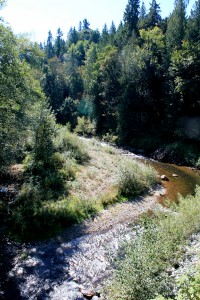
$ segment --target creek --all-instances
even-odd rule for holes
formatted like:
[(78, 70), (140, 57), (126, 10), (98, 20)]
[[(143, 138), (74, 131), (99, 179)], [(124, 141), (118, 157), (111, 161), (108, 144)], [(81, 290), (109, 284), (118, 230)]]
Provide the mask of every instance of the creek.
[[(195, 189), (196, 185), (200, 185), (200, 170), (195, 169), (188, 167), (180, 166), (172, 164), (163, 163), (155, 161), (151, 161), (151, 163), (160, 175), (164, 174), (170, 180), (168, 181), (162, 181), (163, 185), (166, 189), (166, 193), (164, 198), (168, 198), (172, 201), (177, 201), (177, 195), (178, 193), (185, 197), (186, 195), (190, 194), (194, 194)], [(177, 177), (172, 177), (173, 173), (177, 175)], [(163, 202), (161, 198), (160, 200), (162, 202)]]
[[(23, 244), (18, 244), (11, 242), (2, 235), (1, 239), (0, 256), (1, 260), (0, 289), (0, 299), (8, 300), (19, 299), (39, 299), (66, 300), (85, 299), (79, 291), (79, 285), (90, 288), (101, 289), (102, 284), (112, 273), (112, 261), (116, 254), (121, 243), (135, 237), (135, 233), (132, 230), (132, 226), (128, 223), (113, 224), (109, 229), (96, 232), (85, 232), (80, 225), (73, 227), (75, 234), (69, 231), (62, 235), (51, 241)], [(131, 158), (142, 159), (154, 166), (160, 175), (166, 175), (170, 181), (163, 181), (162, 183), (167, 192), (164, 196), (160, 196), (159, 202), (163, 202), (166, 197), (175, 201), (177, 200), (177, 193), (184, 195), (193, 194), (197, 184), (200, 185), (200, 171), (185, 167), (163, 163), (146, 159), (140, 156), (135, 156), (133, 153), (125, 152)], [(140, 206), (139, 213), (143, 213)], [(174, 173), (178, 177), (172, 177)], [(98, 299), (95, 295), (94, 299)], [(80, 229), (80, 234), (77, 233)], [(124, 154), (122, 150), (119, 151)]]

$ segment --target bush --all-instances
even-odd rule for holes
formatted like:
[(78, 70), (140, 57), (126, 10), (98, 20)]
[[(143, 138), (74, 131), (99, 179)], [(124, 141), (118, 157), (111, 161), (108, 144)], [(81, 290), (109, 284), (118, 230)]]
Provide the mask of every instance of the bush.
[(165, 151), (168, 158), (169, 156), (169, 158), (171, 162), (176, 161), (179, 163), (179, 160), (181, 164), (191, 165), (195, 166), (196, 163), (198, 159), (200, 153), (198, 148), (194, 145), (191, 145), (180, 142), (176, 142), (166, 146)]
[[(73, 197), (73, 196), (55, 201), (51, 200), (46, 200), (40, 201), (41, 195), (41, 190), (39, 186), (35, 186), (28, 184), (30, 185), (24, 185), (17, 200), (17, 205), (12, 211), (12, 223), (14, 230), (15, 235), (23, 239), (31, 239), (45, 237), (50, 236), (57, 232), (66, 226), (75, 223), (79, 223), (85, 219), (95, 214), (102, 208), (98, 202), (91, 200), (83, 200), (77, 197)], [(47, 192), (46, 199), (50, 198)]]
[[(182, 253), (182, 247), (191, 234), (200, 230), (200, 205), (199, 201), (200, 197), (200, 187), (197, 187), (195, 196), (189, 196), (185, 198), (179, 196), (179, 205), (174, 205), (173, 211), (157, 211), (154, 218), (144, 218), (141, 222), (140, 232), (134, 240), (123, 246), (116, 265), (116, 271), (114, 279), (109, 286), (108, 291), (108, 299), (116, 299), (146, 300), (155, 298), (159, 294), (163, 296), (157, 299), (164, 297), (174, 297), (173, 292), (173, 287), (175, 280), (167, 275), (167, 269), (177, 262)], [(185, 300), (186, 298), (179, 298)]]
[[(178, 290), (177, 295), (172, 299), (181, 300), (195, 300), (200, 299), (200, 288), (199, 290), (200, 282), (200, 270), (198, 269), (192, 271), (192, 274), (190, 271), (188, 274), (182, 275), (178, 280), (178, 284), (177, 282), (178, 288), (177, 286)], [(170, 298), (171, 299), (167, 298), (167, 299), (160, 295), (159, 296), (151, 300), (173, 300)]]
[(113, 133), (106, 133), (106, 134), (102, 136), (102, 140), (108, 143), (115, 144), (119, 141), (119, 137), (116, 135), (111, 134)]
[(84, 116), (82, 117), (78, 117), (77, 120), (77, 124), (74, 130), (75, 133), (80, 134), (84, 136), (90, 136), (94, 134), (95, 132), (95, 127), (94, 123), (92, 123), (88, 118), (87, 120)]
[(54, 141), (54, 144), (57, 150), (58, 151), (62, 153), (66, 153), (69, 157), (75, 159), (78, 163), (82, 163), (89, 160), (89, 157), (86, 150), (84, 145), (81, 141), (76, 135), (71, 133), (64, 127), (62, 128), (61, 128), (57, 136)]
[(141, 194), (145, 189), (149, 188), (152, 184), (156, 182), (157, 173), (153, 167), (126, 158), (124, 158), (119, 161), (119, 173), (118, 178), (119, 190), (120, 194), (128, 196), (133, 196)]
[(198, 168), (200, 168), (200, 157), (199, 157), (196, 162), (195, 166)]

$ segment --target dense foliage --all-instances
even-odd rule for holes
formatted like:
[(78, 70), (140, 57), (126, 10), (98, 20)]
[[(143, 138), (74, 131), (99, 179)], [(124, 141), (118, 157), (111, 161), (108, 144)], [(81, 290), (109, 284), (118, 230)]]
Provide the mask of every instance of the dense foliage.
[[(113, 21), (109, 29), (106, 23), (101, 32), (91, 29), (87, 18), (79, 23), (78, 29), (71, 28), (66, 39), (59, 27), (54, 38), (49, 30), (46, 43), (42, 44), (32, 43), (24, 36), (16, 38), (10, 29), (1, 21), (0, 73), (1, 87), (0, 105), (1, 147), (0, 153), (1, 165), (1, 172), (11, 161), (22, 158), (25, 145), (30, 139), (30, 131), (35, 129), (33, 124), (37, 122), (39, 107), (46, 96), (48, 103), (56, 117), (57, 122), (63, 124), (69, 124), (77, 133), (86, 135), (115, 136), (118, 142), (137, 146), (142, 139), (148, 135), (152, 141), (152, 134), (159, 141), (155, 146), (164, 142), (171, 143), (178, 141), (199, 143), (199, 114), (200, 108), (199, 75), (199, 44), (200, 38), (199, 31), (200, 21), (199, 0), (196, 1), (189, 16), (186, 15), (187, 1), (176, 0), (173, 11), (168, 18), (162, 19), (159, 5), (156, 0), (152, 0), (148, 12), (144, 4), (137, 0), (129, 0), (125, 9), (122, 21), (117, 29)], [(152, 150), (153, 141), (147, 150)], [(1, 1), (2, 8), (6, 1)]]
[[(148, 12), (144, 4), (137, 0), (132, 0), (127, 3), (123, 16), (123, 20), (117, 29), (113, 21), (109, 30), (106, 24), (101, 32), (91, 29), (89, 23), (86, 18), (79, 25), (79, 29), (71, 28), (66, 41), (59, 28), (55, 39), (49, 31), (47, 42), (42, 47), (46, 57), (43, 63), (44, 78), (42, 82), (45, 93), (56, 115), (57, 121), (63, 124), (70, 123), (73, 130), (79, 122), (77, 133), (81, 133), (80, 121), (83, 129), (82, 134), (91, 134), (91, 123), (94, 124), (92, 134), (117, 136), (118, 142), (136, 146), (147, 134), (151, 137), (155, 136), (159, 139), (159, 143), (173, 143), (177, 141), (199, 143), (199, 112), (200, 108), (199, 87), (199, 27), (200, 21), (199, 0), (196, 1), (190, 15), (186, 16), (187, 1), (176, 0), (173, 11), (168, 18), (162, 19), (160, 7), (156, 0), (152, 0)], [(152, 150), (153, 141), (148, 150)]]

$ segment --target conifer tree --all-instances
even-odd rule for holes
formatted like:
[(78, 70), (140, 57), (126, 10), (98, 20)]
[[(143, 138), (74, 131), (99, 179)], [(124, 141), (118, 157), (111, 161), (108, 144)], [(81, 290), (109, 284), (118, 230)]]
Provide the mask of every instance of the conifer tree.
[(124, 16), (123, 15), (124, 22), (127, 27), (129, 36), (132, 34), (133, 30), (137, 33), (136, 34), (138, 33), (138, 28), (139, 14), (140, 0), (128, 0), (128, 3), (125, 9)]
[(147, 19), (146, 7), (143, 1), (140, 9), (139, 18), (139, 26), (138, 24), (139, 29), (144, 29), (145, 27), (146, 17)]
[(53, 43), (53, 37), (51, 31), (49, 31), (48, 34), (47, 42), (45, 46), (45, 52), (48, 59), (50, 59), (54, 57), (55, 53)]
[(109, 34), (108, 29), (106, 24), (105, 24), (102, 31), (101, 36), (101, 40), (100, 38), (101, 42), (101, 45), (105, 46), (108, 42), (109, 40)]
[(199, 42), (200, 40), (200, 0), (197, 0), (195, 3), (191, 12), (191, 14), (187, 23), (187, 36), (190, 42), (195, 44)]
[(63, 35), (63, 34), (60, 28), (58, 28), (57, 33), (56, 39), (55, 42), (55, 52), (57, 57), (61, 59), (64, 53), (65, 49), (65, 41), (62, 39)]
[(68, 34), (68, 46), (70, 47), (71, 44), (75, 44), (77, 43), (79, 39), (79, 35), (75, 27), (73, 28), (71, 27)]
[(158, 4), (157, 4), (156, 0), (152, 0), (152, 4), (151, 2), (149, 13), (147, 14), (146, 23), (146, 27), (150, 29), (151, 29), (157, 25), (159, 25), (159, 24), (161, 21), (160, 9), (160, 5)]
[(185, 35), (186, 21), (186, 9), (187, 5), (186, 0), (175, 0), (175, 7), (169, 19), (167, 29), (166, 36), (167, 46), (170, 52), (171, 51), (175, 48), (180, 49), (181, 49), (182, 43)]

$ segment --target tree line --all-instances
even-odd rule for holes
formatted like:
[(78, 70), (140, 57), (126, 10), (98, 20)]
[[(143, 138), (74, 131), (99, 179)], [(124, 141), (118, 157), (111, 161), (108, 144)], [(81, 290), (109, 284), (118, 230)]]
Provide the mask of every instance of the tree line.
[(199, 92), (199, 51), (200, 19), (200, 2), (196, 0), (190, 15), (186, 16), (187, 1), (175, 0), (173, 12), (166, 18), (162, 19), (160, 7), (156, 0), (152, 0), (149, 10), (147, 11), (144, 4), (137, 0), (129, 0), (124, 11), (123, 20), (117, 29), (113, 22), (108, 30), (106, 23), (101, 33), (97, 30), (92, 30), (86, 18), (80, 23), (78, 30), (74, 28), (70, 29), (67, 40), (64, 40), (60, 27), (54, 39), (49, 31), (47, 41), (42, 47), (45, 54), (45, 62), (43, 86), (44, 91), (55, 114), (58, 122), (64, 124), (69, 121), (73, 129), (77, 125), (77, 117), (84, 117), (95, 123), (95, 133), (101, 135), (110, 133), (119, 137), (120, 141), (127, 143), (139, 132), (141, 133), (161, 131), (169, 134), (176, 129), (177, 120), (184, 116), (197, 116), (200, 107)]

